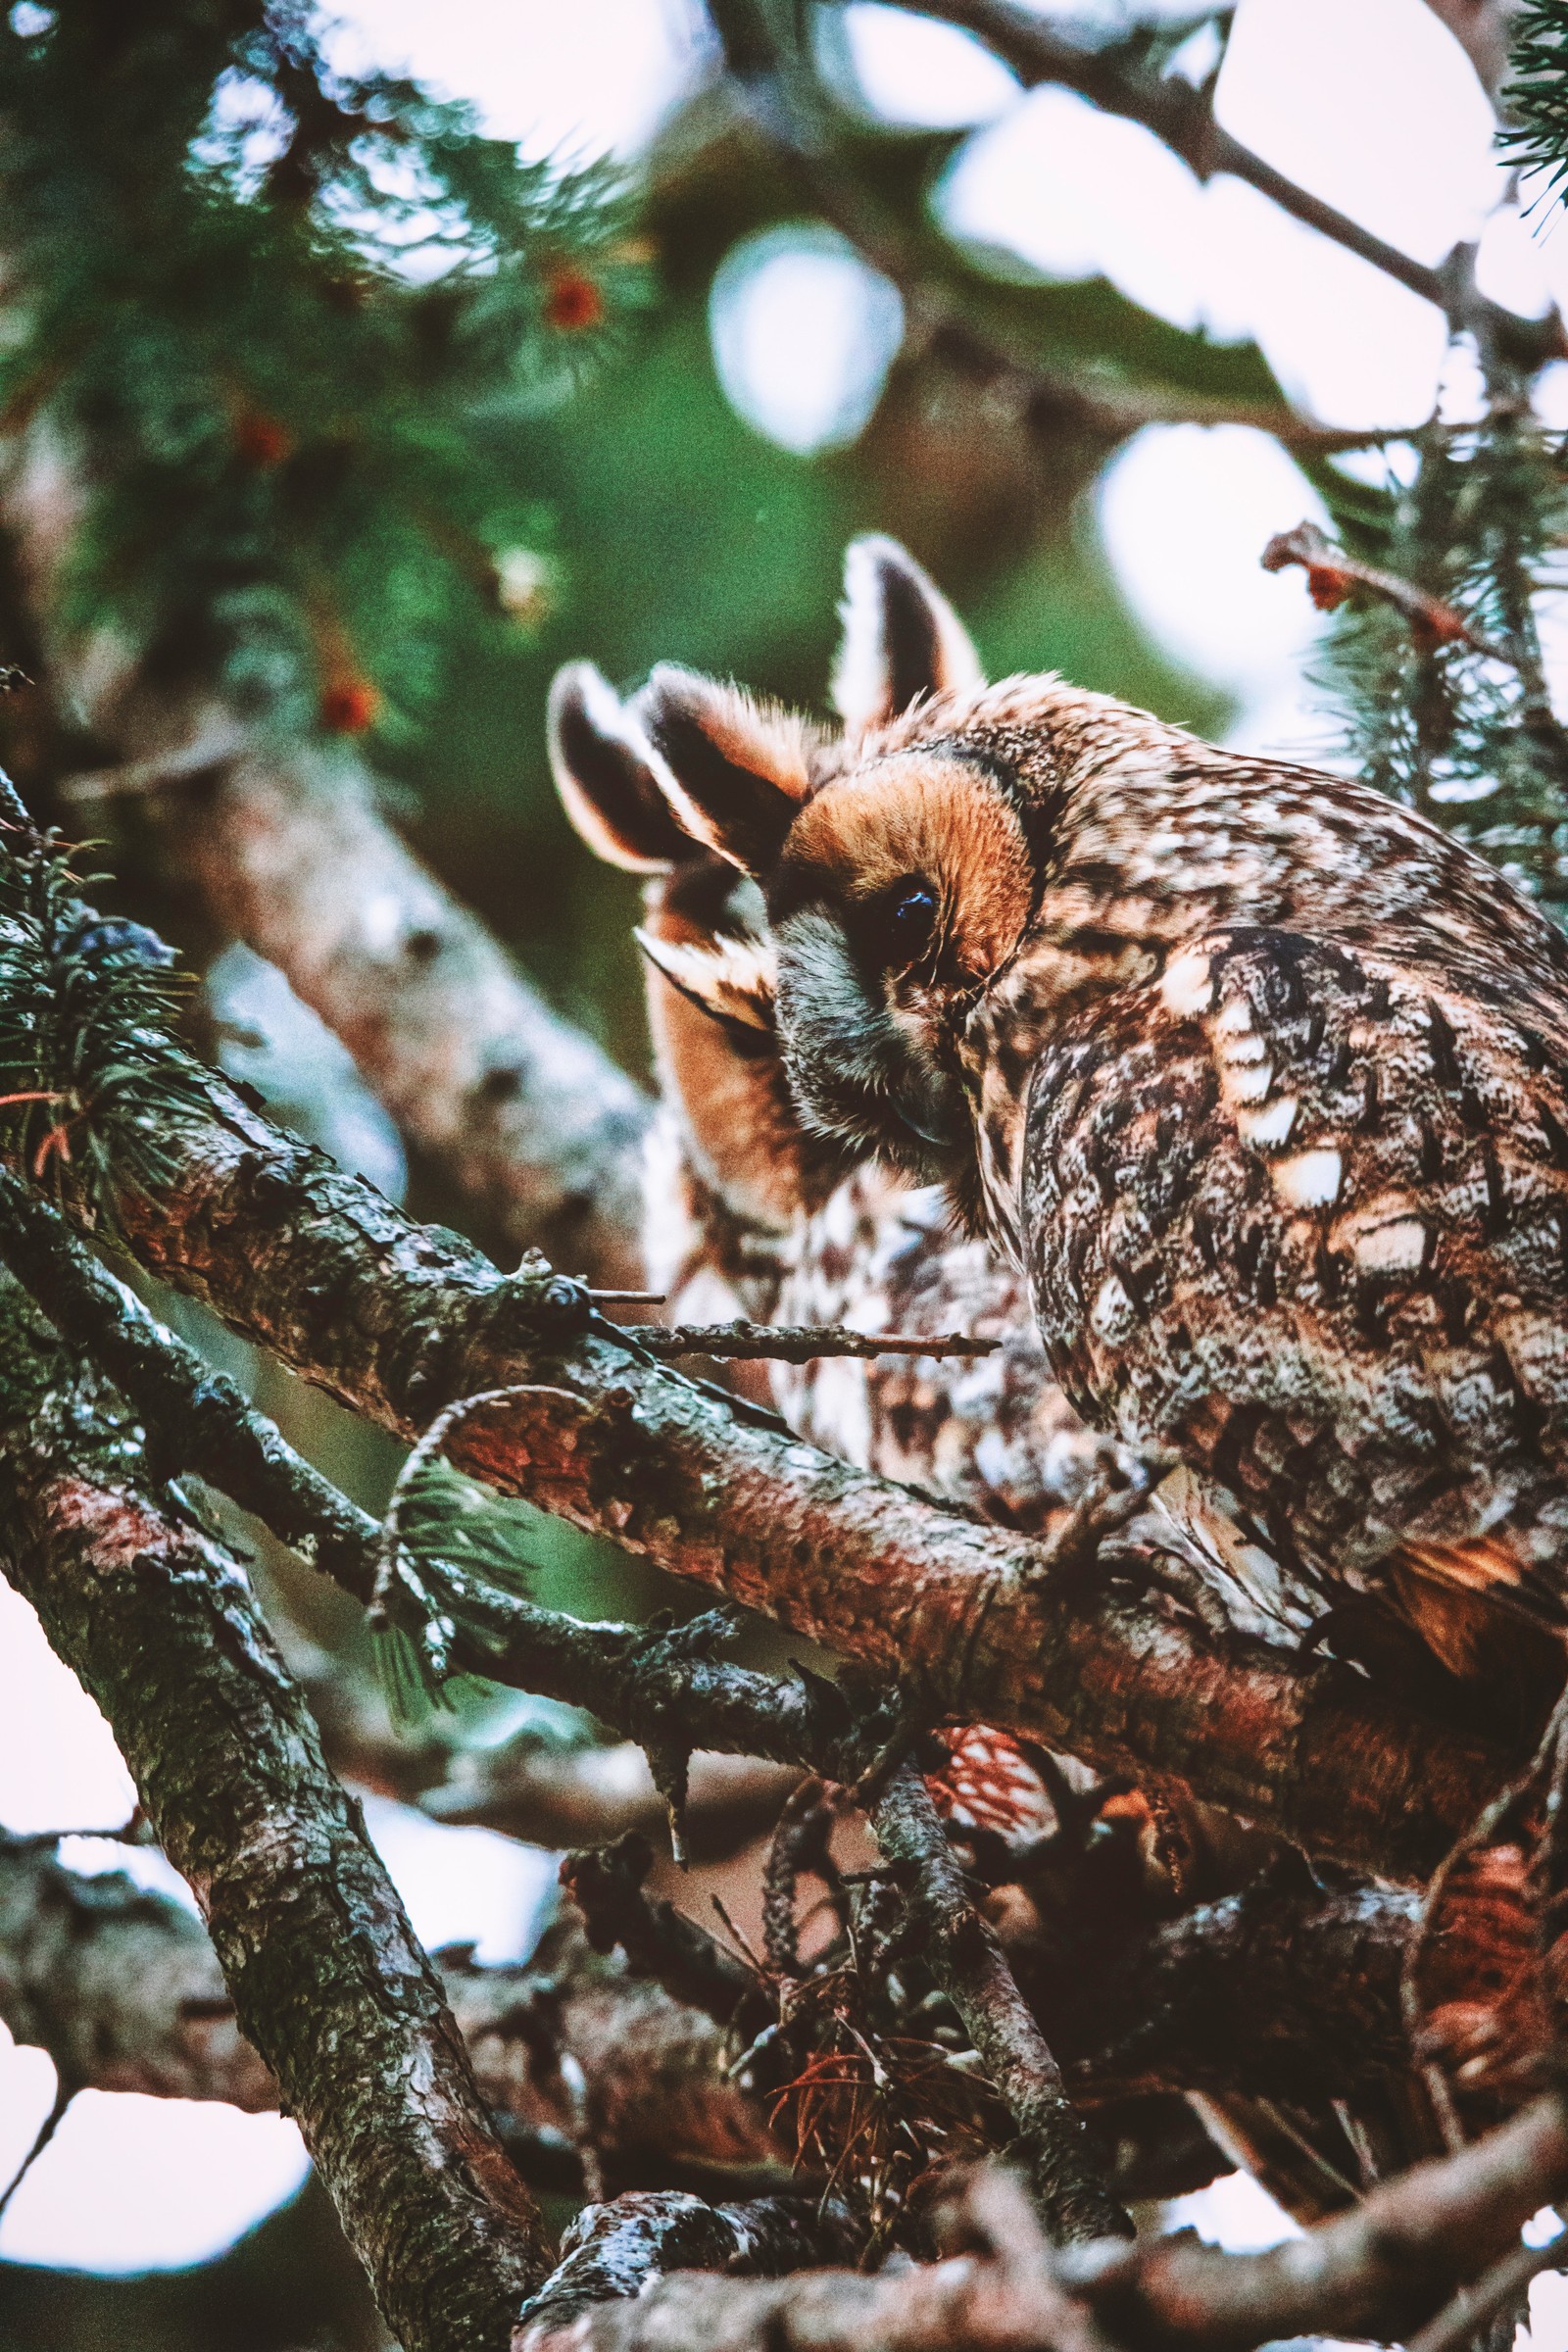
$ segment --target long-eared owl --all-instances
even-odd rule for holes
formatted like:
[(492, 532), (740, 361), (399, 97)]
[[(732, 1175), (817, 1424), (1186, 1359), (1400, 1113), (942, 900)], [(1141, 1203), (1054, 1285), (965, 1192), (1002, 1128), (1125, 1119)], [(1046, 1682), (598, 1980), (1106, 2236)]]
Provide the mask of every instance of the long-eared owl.
[(1263, 1604), (1298, 1622), (1301, 1599), (1366, 1590), (1395, 1598), (1448, 1664), (1465, 1667), (1493, 1611), (1561, 1620), (1568, 1520), (1568, 944), (1489, 866), (1419, 817), (1348, 779), (1217, 749), (1118, 702), (1038, 675), (987, 686), (950, 607), (892, 542), (853, 548), (834, 730), (667, 667), (600, 734), (658, 789), (662, 865), (698, 844), (755, 894), (742, 930), (716, 900), (698, 936), (652, 946), (668, 989), (733, 1041), (752, 1033), (808, 1203), (858, 1160), (943, 1190), (961, 1223), (1026, 1282), (1054, 1376), (1082, 1420), (1110, 1440), (1167, 1446), (1238, 1499), (1246, 1553), (1276, 1580)]

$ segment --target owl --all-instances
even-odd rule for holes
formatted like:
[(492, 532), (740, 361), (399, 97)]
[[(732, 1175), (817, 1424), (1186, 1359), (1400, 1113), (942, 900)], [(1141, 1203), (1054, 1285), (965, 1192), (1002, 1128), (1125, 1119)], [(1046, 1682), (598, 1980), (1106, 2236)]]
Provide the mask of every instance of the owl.
[[(765, 909), (758, 885), (672, 821), (664, 774), (636, 718), (588, 663), (572, 663), (557, 676), (550, 707), (550, 756), (561, 798), (580, 837), (607, 861), (643, 875), (647, 1005), (661, 1099), (645, 1160), (645, 1263), (674, 1321), (720, 1321), (730, 1316), (918, 1333), (964, 1331), (1002, 1344), (971, 1360), (894, 1355), (733, 1370), (805, 1436), (851, 1460), (1028, 1532), (1049, 1533), (1096, 1483), (1132, 1481), (1139, 1467), (1117, 1441), (1087, 1428), (1050, 1373), (1021, 1274), (980, 1235), (957, 1232), (942, 1192), (807, 1126), (794, 1103), (780, 1050)], [(1239, 1629), (1293, 1646), (1312, 1618), (1312, 1595), (1287, 1590), (1271, 1562), (1180, 1476), (1160, 1487), (1157, 1548)], [(859, 543), (850, 552), (850, 616), (907, 578), (907, 618), (938, 613), (941, 625), (921, 641), (865, 646), (848, 631), (835, 692), (850, 711), (868, 689), (912, 703), (979, 675), (978, 661), (956, 617), (911, 561), (889, 543)]]
[(1294, 1593), (1387, 1595), (1456, 1672), (1474, 1667), (1497, 1613), (1555, 1631), (1563, 1622), (1568, 1514), (1568, 945), (1499, 875), (1417, 815), (1342, 777), (1217, 749), (1128, 706), (1046, 675), (986, 685), (951, 607), (891, 541), (852, 549), (835, 727), (827, 728), (692, 673), (661, 667), (629, 709), (642, 765), (675, 829), (760, 890), (766, 939), (715, 937), (664, 959), (669, 984), (715, 1021), (770, 1039), (800, 1129), (817, 1151), (940, 1188), (956, 1217), (1026, 1285), (1052, 1374), (1084, 1423), (1124, 1445), (1164, 1446), (1236, 1499), (1247, 1543)]
[[(1080, 1419), (1050, 1370), (1022, 1268), (982, 1230), (958, 1230), (941, 1185), (905, 1150), (880, 1155), (798, 1107), (781, 1048), (775, 954), (760, 881), (696, 836), (696, 816), (641, 719), (586, 662), (559, 674), (551, 701), (550, 755), (561, 797), (579, 834), (603, 858), (643, 875), (647, 1005), (662, 1099), (645, 1171), (647, 1262), (676, 1321), (733, 1316), (917, 1332), (963, 1330), (1003, 1340), (999, 1352), (969, 1361), (898, 1356), (775, 1367), (766, 1391), (795, 1429), (829, 1449), (1026, 1532), (1049, 1532), (1098, 1478), (1133, 1475), (1128, 1449)], [(902, 549), (873, 539), (851, 547), (836, 698), (847, 739), (982, 687), (978, 659), (951, 609)], [(1321, 1606), (1315, 1588), (1283, 1573), (1214, 1481), (1178, 1466), (1129, 1532), (1157, 1575), (1231, 1626), (1294, 1648)], [(1005, 1733), (978, 1724), (945, 1732), (951, 1762), (930, 1787), (954, 1833), (998, 1874), (1057, 1828), (1056, 1793), (1064, 1785), (1093, 1805), (1092, 1780), (1069, 1758), (1049, 1767)], [(1231, 2096), (1203, 2101), (1205, 2127), (1305, 2223), (1346, 2199), (1374, 2143), (1391, 2164), (1441, 2145), (1434, 2136), (1403, 2150), (1375, 2115), (1350, 2138), (1338, 2115)], [(1106, 1790), (1102, 1825), (1131, 1840), (1143, 1900), (1158, 1913), (1232, 1890), (1259, 1865), (1254, 1838), (1178, 1795)], [(1027, 1982), (1040, 1936), (1053, 1949), (1052, 1901), (1000, 1886), (996, 1922)], [(802, 730), (825, 762), (835, 737)], [(780, 723), (724, 699), (750, 725)]]

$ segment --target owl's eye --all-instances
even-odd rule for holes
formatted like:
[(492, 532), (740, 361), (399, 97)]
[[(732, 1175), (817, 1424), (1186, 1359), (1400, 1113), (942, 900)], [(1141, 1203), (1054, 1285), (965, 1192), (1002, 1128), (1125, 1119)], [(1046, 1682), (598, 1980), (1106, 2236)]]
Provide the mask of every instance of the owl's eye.
[(879, 929), (888, 968), (905, 970), (924, 953), (930, 944), (937, 922), (939, 904), (937, 893), (929, 883), (915, 877), (895, 884), (884, 900)]

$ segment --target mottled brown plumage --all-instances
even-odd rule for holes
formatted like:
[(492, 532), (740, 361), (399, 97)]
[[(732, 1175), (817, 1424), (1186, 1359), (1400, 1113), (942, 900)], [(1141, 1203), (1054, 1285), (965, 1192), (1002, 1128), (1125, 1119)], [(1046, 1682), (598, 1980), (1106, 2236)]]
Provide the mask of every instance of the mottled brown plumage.
[[(717, 1319), (729, 1311), (790, 1322), (845, 1321), (861, 1329), (966, 1330), (1004, 1339), (1001, 1351), (968, 1363), (903, 1357), (773, 1367), (771, 1395), (795, 1429), (830, 1449), (1024, 1530), (1050, 1530), (1099, 1476), (1130, 1473), (1128, 1450), (1083, 1423), (1050, 1371), (1021, 1268), (980, 1232), (959, 1232), (939, 1187), (920, 1183), (922, 1152), (901, 1138), (895, 1167), (872, 1160), (843, 1175), (843, 1139), (807, 1134), (784, 1078), (760, 893), (719, 855), (668, 838), (669, 777), (637, 723), (591, 674), (574, 669), (557, 690), (556, 763), (568, 808), (599, 854), (645, 873), (649, 1010), (663, 1100), (647, 1174), (650, 1268), (677, 1319)], [(1128, 1537), (1153, 1592), (1214, 1623), (1293, 1646), (1321, 1611), (1320, 1578), (1287, 1570), (1226, 1512), (1212, 1481), (1183, 1468), (1170, 1473)], [(931, 619), (928, 589), (900, 551), (852, 550), (850, 625), (837, 687), (848, 724), (846, 743), (815, 750), (825, 776), (870, 725), (908, 738), (897, 702), (956, 678), (965, 696), (979, 691), (979, 674), (951, 612)], [(1349, 2125), (1330, 2107), (1282, 2110), (1266, 2101), (1208, 2101), (1205, 2118), (1224, 2145), (1306, 2222), (1347, 2201), (1353, 2182), (1437, 2146), (1418, 2085), (1398, 2089), (1406, 2140), (1382, 2133), (1363, 2099)], [(1132, 1791), (1105, 1801), (1100, 1833), (1134, 1831), (1142, 1898), (1160, 1910), (1240, 1885), (1258, 1859), (1245, 1835), (1163, 1791), (1155, 1803)], [(1056, 1820), (1045, 1780), (1013, 1740), (978, 1725), (953, 1735), (954, 1761), (932, 1789), (959, 1836), (1029, 1841)], [(1027, 1980), (1033, 1946), (1062, 1941), (1050, 1897), (1004, 1887), (992, 1904)], [(1092, 958), (1077, 939), (1068, 996)], [(1076, 1788), (1089, 1777), (1065, 1761), (1055, 1768)], [(575, 694), (595, 726), (569, 723)]]
[(678, 821), (763, 883), (775, 956), (778, 1028), (794, 1094), (807, 1123), (837, 1144), (943, 1182), (960, 1214), (1025, 1270), (1051, 1363), (1075, 1407), (1107, 1435), (1175, 1445), (1196, 1473), (1228, 1487), (1285, 1578), (1331, 1594), (1370, 1588), (1404, 1601), (1441, 1657), (1466, 1670), (1497, 1606), (1560, 1621), (1568, 1579), (1568, 947), (1494, 870), (1423, 820), (1349, 780), (1218, 750), (1123, 705), (1045, 677), (948, 687), (899, 714), (872, 709), (828, 742), (741, 705), (683, 672), (657, 672), (638, 709)]

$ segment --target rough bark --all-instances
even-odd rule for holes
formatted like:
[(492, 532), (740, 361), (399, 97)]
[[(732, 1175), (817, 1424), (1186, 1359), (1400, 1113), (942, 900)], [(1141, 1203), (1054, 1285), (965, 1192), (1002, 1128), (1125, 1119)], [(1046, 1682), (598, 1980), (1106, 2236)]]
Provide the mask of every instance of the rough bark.
[(1411, 2063), (1402, 2000), (1402, 1978), (1420, 1927), (1421, 1898), (1414, 1890), (1362, 1882), (1324, 1890), (1265, 1878), (1245, 1891), (1194, 1908), (1130, 1941), (1091, 1971), (1077, 1970), (1065, 1984), (1056, 1971), (1039, 1987), (1025, 1961), (1016, 1962), (1021, 1981), (1050, 2020), (1053, 2043), (1073, 2086), (1090, 2083), (1099, 2098), (1170, 2088), (1305, 2101), (1348, 2094), (1372, 2078), (1401, 2074)]
[(517, 2334), (514, 2352), (1241, 2352), (1297, 2333), (1393, 2339), (1446, 2306), (1455, 2289), (1508, 2248), (1537, 2205), (1568, 2186), (1568, 2133), (1558, 2102), (1545, 2099), (1481, 2143), (1445, 2163), (1421, 2165), (1316, 2231), (1261, 2254), (1229, 2256), (1187, 2235), (1049, 2257), (1031, 2232), (1022, 2200), (989, 2183), (975, 2199), (966, 2250), (939, 2263), (873, 2276), (825, 2270), (766, 2284), (681, 2272), (649, 2281), (635, 2303), (606, 2300), (566, 2328), (527, 2325)]
[(536, 2211), (493, 2134), (440, 1985), (366, 1836), (357, 1809), (326, 1769), (305, 1700), (286, 1673), (231, 1557), (187, 1517), (142, 1486), (139, 1439), (105, 1383), (75, 1367), (8, 1281), (0, 1293), (0, 1516), (6, 1573), (37, 1610), (52, 1643), (104, 1708), (164, 1848), (197, 1894), (244, 2034), (275, 2075), (404, 2352), (493, 2352), (549, 2260)]
[(898, 1873), (910, 1925), (938, 1984), (957, 2010), (991, 2080), (1018, 2130), (1016, 2152), (1027, 2167), (1048, 2231), (1059, 2243), (1132, 2234), (1133, 2225), (1097, 2176), (1083, 2121), (1070, 2103), (1054, 2051), (1024, 2001), (997, 1934), (976, 1910), (924, 1783), (911, 1764), (897, 1769), (871, 1816), (879, 1845)]
[(858, 2236), (843, 2209), (813, 2196), (779, 2196), (739, 2204), (709, 2204), (690, 2194), (664, 2191), (624, 2196), (610, 2204), (592, 2204), (579, 2215), (564, 2242), (562, 2264), (524, 2312), (522, 2328), (554, 2334), (609, 2300), (634, 2300), (668, 2268), (690, 2264), (743, 2276), (773, 2276), (854, 2256)]
[(1509, 1762), (1481, 1740), (1420, 1718), (1334, 1667), (1303, 1671), (1243, 1640), (1219, 1645), (1098, 1571), (1053, 1582), (1039, 1545), (965, 1520), (796, 1442), (772, 1423), (648, 1362), (603, 1328), (585, 1326), (581, 1294), (532, 1268), (509, 1279), (455, 1234), (419, 1226), (217, 1087), (214, 1122), (185, 1140), (171, 1183), (123, 1202), (123, 1228), (140, 1261), (350, 1405), (412, 1438), (456, 1398), (515, 1384), (543, 1384), (460, 1424), (449, 1450), (460, 1466), (926, 1691), (938, 1714), (1007, 1725), (1101, 1765), (1173, 1779), (1309, 1846), (1397, 1876), (1423, 1876), (1503, 1778)]
[[(437, 1969), (485, 2106), (500, 2123), (509, 2151), (557, 2151), (553, 2175), (580, 2183), (579, 2143), (621, 2183), (786, 2172), (784, 2154), (758, 2106), (729, 2079), (729, 2050), (721, 2027), (645, 1979), (594, 1954), (568, 1913), (526, 1965), (479, 1966), (461, 1949), (438, 1955)], [(280, 2102), (276, 2079), (244, 2036), (209, 1934), (189, 1909), (119, 1872), (88, 1877), (59, 1862), (49, 1841), (12, 1839), (0, 1844), (0, 2019), (18, 2042), (46, 2050), (66, 2086), (227, 2102), (251, 2112), (274, 2111)]]
[(652, 1110), (645, 1097), (588, 1037), (553, 1012), (485, 929), (411, 853), (378, 811), (370, 774), (356, 760), (248, 744), (210, 771), (168, 828), (172, 851), (200, 886), (214, 918), (285, 972), (294, 990), (339, 1036), (400, 1130), (518, 1250), (538, 1245), (570, 1273), (607, 1285), (641, 1280), (641, 1145)]

